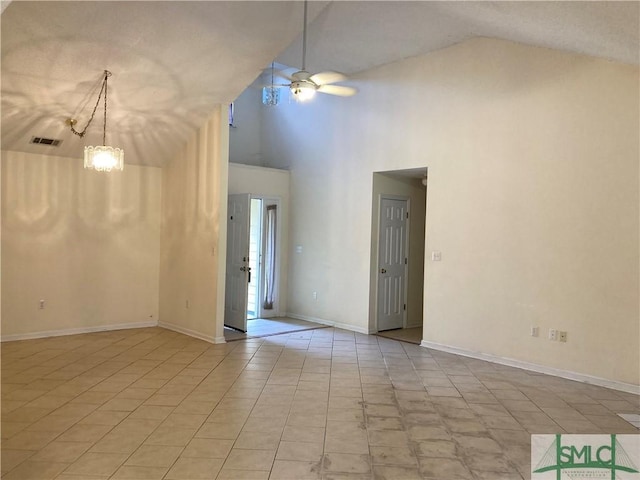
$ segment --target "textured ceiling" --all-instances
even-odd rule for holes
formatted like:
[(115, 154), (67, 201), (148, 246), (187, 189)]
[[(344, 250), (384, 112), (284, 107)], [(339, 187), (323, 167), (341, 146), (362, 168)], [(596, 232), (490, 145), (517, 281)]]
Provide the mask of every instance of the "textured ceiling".
[[(639, 64), (640, 48), (640, 2), (586, 1), (497, 1), (434, 1), (383, 1), (339, 2), (332, 3), (318, 15), (308, 29), (307, 69), (312, 72), (332, 69), (345, 73), (352, 73), (449, 46), (475, 36), (494, 37), (532, 45), (563, 50), (635, 64)], [(297, 38), (295, 42), (276, 59), (280, 63), (299, 66), (301, 58), (301, 38)]]
[[(81, 129), (92, 111), (104, 68), (110, 71), (108, 142), (126, 149), (125, 163), (161, 166), (166, 163), (210, 114), (213, 105), (234, 100), (274, 58), (280, 63), (299, 68), (301, 60), (302, 3), (298, 1), (104, 2), (2, 2), (2, 149), (81, 157), (83, 145), (101, 143), (102, 119), (97, 117), (84, 140), (73, 135), (63, 123), (67, 117), (76, 117)], [(309, 6), (310, 20), (307, 57), (308, 71), (332, 70), (353, 73), (455, 44), (473, 36), (495, 37), (540, 46), (566, 50), (638, 65), (639, 61), (640, 2), (444, 2), (355, 1), (311, 2)], [(34, 135), (62, 139), (61, 147), (46, 147), (27, 143)]]

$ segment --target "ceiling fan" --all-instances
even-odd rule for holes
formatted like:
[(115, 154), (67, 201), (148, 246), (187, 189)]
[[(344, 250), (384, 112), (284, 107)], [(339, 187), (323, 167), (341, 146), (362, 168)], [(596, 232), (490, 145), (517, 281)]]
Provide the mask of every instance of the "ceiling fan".
[(307, 7), (308, 0), (304, 0), (304, 7), (303, 41), (301, 70), (289, 75), (283, 73), (278, 74), (291, 82), (287, 84), (272, 84), (272, 86), (283, 87), (288, 87), (292, 93), (295, 99), (302, 101), (308, 100), (314, 96), (316, 92), (340, 96), (351, 96), (357, 94), (357, 89), (351, 87), (332, 84), (347, 80), (346, 76), (340, 73), (329, 71), (312, 74), (306, 71), (307, 20)]

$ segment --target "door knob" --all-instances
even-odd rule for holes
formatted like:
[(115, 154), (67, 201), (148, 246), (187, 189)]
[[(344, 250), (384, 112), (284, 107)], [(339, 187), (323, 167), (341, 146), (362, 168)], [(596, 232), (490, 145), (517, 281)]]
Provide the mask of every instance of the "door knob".
[(382, 268), (381, 271), (382, 274), (386, 273), (386, 269)]

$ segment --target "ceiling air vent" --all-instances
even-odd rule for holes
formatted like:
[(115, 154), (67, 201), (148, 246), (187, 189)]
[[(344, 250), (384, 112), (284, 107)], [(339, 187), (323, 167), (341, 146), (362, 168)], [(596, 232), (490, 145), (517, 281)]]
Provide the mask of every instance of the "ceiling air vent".
[(45, 145), (52, 146), (59, 146), (62, 141), (62, 140), (57, 139), (53, 139), (41, 137), (33, 137), (30, 143), (35, 144)]

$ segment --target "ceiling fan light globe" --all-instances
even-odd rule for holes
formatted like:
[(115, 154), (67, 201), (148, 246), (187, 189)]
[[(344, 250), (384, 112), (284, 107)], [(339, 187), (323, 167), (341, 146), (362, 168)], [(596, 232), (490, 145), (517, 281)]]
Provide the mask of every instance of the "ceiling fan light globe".
[(315, 96), (316, 88), (314, 85), (304, 82), (292, 82), (290, 89), (293, 96), (297, 101), (305, 102), (311, 99)]

